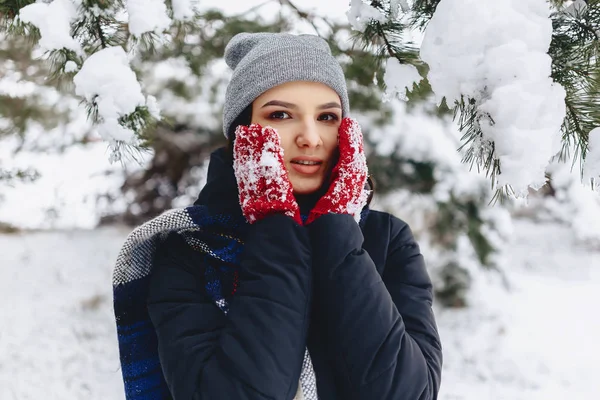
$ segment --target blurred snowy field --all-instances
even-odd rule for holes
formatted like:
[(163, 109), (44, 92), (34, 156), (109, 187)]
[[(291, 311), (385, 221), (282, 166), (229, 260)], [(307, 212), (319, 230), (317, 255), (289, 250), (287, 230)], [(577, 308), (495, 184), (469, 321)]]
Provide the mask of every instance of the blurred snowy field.
[[(600, 253), (583, 248), (574, 242), (572, 230), (557, 224), (536, 224), (527, 220), (516, 220), (507, 273), (510, 284), (508, 291), (493, 279), (477, 282), (472, 307), (462, 310), (436, 310), (444, 348), (445, 360), (441, 400), (543, 400), (565, 399), (592, 400), (600, 397), (600, 382), (596, 377), (600, 366), (600, 320), (595, 317), (600, 299)], [(118, 250), (129, 229), (112, 227), (93, 230), (54, 231), (0, 235), (0, 400), (54, 399), (69, 400), (124, 399), (111, 300), (111, 272)]]

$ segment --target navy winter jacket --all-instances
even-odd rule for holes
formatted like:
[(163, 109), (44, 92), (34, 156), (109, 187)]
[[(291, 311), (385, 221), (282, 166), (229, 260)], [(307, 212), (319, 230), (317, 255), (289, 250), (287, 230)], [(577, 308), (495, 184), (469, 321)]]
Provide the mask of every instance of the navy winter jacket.
[[(177, 235), (170, 235), (157, 252), (148, 295), (148, 310), (157, 334), (161, 364), (165, 378), (175, 400), (291, 400), (296, 394), (305, 348), (309, 350), (316, 375), (318, 395), (321, 400), (436, 400), (441, 380), (442, 350), (432, 309), (432, 285), (419, 249), (407, 224), (389, 214), (370, 210), (361, 228), (350, 215), (324, 215), (305, 228), (284, 215), (272, 215), (252, 225), (246, 239), (240, 271), (239, 287), (231, 302), (227, 316), (202, 292), (199, 264), (203, 259)], [(198, 201), (221, 208), (228, 206), (239, 208), (234, 180), (226, 162), (217, 163), (213, 157), (209, 171), (209, 180)]]

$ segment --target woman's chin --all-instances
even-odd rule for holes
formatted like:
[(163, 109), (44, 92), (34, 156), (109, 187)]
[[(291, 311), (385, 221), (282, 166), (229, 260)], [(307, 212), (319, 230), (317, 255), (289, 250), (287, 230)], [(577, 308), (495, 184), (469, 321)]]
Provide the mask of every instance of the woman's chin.
[(303, 179), (300, 181), (291, 181), (294, 195), (308, 195), (313, 193), (319, 190), (322, 184), (322, 179), (314, 179), (309, 180), (307, 179)]

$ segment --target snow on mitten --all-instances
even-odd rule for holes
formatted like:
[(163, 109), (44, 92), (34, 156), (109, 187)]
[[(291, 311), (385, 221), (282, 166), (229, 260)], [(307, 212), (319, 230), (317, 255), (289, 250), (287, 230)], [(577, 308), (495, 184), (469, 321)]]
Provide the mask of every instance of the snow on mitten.
[(368, 169), (366, 163), (366, 159), (363, 148), (363, 136), (358, 122), (350, 118), (344, 118), (340, 126), (338, 135), (339, 161), (332, 171), (330, 187), (326, 193), (317, 203), (309, 215), (306, 224), (311, 223), (320, 216), (328, 213), (349, 214), (353, 216), (358, 223), (360, 219), (360, 214), (367, 202), (369, 191), (364, 188), (368, 175)]
[(292, 186), (289, 180), (284, 163), (283, 152), (277, 132), (271, 127), (262, 128), (259, 124), (253, 124), (249, 126), (240, 126), (236, 129), (234, 145), (234, 161), (233, 165), (239, 191), (239, 199), (243, 214), (249, 223), (254, 223), (271, 214), (282, 213), (294, 219), (298, 224), (302, 224), (298, 205), (293, 194)]

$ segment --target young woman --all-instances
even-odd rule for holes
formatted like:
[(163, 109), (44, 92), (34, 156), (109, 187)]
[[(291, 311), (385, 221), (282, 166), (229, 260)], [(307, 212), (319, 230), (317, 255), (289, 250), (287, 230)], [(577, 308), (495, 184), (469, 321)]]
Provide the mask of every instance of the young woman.
[(324, 40), (314, 36), (264, 33), (236, 35), (226, 47), (225, 58), (233, 72), (224, 107), (224, 132), (231, 144), (211, 154), (207, 182), (194, 206), (166, 213), (136, 229), (123, 246), (114, 275), (115, 309), (127, 399), (222, 400), (289, 400), (293, 399), (436, 400), (441, 378), (442, 352), (432, 308), (432, 285), (418, 247), (407, 224), (392, 215), (368, 209), (370, 189), (361, 132), (357, 122), (349, 118), (348, 96), (343, 71)]

